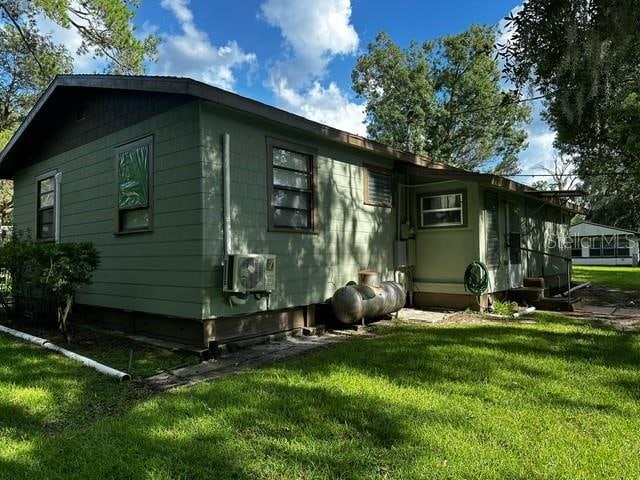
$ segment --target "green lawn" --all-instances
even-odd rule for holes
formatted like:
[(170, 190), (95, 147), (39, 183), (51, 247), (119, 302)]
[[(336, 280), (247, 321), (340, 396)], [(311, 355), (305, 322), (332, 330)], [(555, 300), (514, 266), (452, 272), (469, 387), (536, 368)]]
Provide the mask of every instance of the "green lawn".
[(595, 284), (625, 290), (640, 291), (640, 267), (593, 266), (583, 266), (573, 265), (572, 278), (574, 281), (583, 282), (589, 281)]
[(640, 336), (572, 323), (552, 314), (538, 314), (539, 324), (504, 324), (420, 326), (399, 326), (374, 339), (357, 339), (299, 359), (212, 382), (155, 395), (113, 382), (65, 359), (0, 336), (0, 478), (147, 478), (151, 479), (188, 478), (442, 478), (525, 479), (640, 478)]

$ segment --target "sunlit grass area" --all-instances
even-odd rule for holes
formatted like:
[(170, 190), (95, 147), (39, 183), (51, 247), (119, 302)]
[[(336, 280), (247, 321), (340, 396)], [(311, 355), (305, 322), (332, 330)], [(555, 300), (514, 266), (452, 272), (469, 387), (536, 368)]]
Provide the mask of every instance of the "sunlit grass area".
[(619, 289), (640, 291), (640, 267), (593, 266), (585, 266), (573, 265), (572, 280), (579, 282), (585, 282), (589, 281), (596, 284)]
[(382, 331), (378, 338), (353, 340), (305, 357), (212, 382), (152, 395), (102, 377), (62, 358), (0, 336), (0, 477), (7, 478), (404, 478), (565, 479), (640, 478), (640, 336), (585, 325), (553, 314), (538, 315), (536, 324), (401, 326)]

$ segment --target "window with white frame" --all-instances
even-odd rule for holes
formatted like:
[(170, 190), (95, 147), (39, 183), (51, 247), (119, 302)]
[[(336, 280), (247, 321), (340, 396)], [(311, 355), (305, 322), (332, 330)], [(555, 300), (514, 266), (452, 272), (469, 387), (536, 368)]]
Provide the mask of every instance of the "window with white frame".
[(458, 192), (449, 192), (437, 194), (432, 194), (422, 195), (418, 197), (418, 208), (419, 224), (421, 228), (453, 227), (466, 225), (465, 211), (465, 195), (463, 191)]
[(627, 238), (620, 235), (617, 238), (617, 257), (630, 257), (630, 240)]
[(582, 242), (581, 237), (577, 236), (573, 236), (571, 242), (571, 254), (572, 258), (577, 258), (582, 257)]

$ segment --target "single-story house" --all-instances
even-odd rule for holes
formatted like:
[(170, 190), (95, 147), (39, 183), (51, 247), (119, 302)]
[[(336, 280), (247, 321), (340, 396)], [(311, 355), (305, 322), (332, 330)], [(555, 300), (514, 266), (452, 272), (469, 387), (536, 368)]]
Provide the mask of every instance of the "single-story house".
[(580, 265), (605, 265), (638, 266), (639, 252), (640, 232), (583, 221), (570, 226), (570, 233), (572, 245), (572, 254), (573, 264)]
[(170, 77), (88, 75), (57, 76), (36, 104), (0, 156), (0, 177), (15, 181), (15, 229), (29, 231), (43, 241), (92, 241), (100, 252), (102, 263), (77, 298), (81, 318), (131, 332), (203, 346), (310, 326), (335, 290), (356, 277), (361, 269), (375, 269), (383, 279), (402, 278), (414, 305), (462, 308), (476, 305), (476, 298), (464, 290), (464, 270), (474, 259), (487, 263), (491, 276), (487, 293), (500, 293), (521, 286), (526, 276), (544, 277), (552, 288), (566, 285), (569, 251), (556, 239), (567, 236), (573, 209), (564, 200), (500, 176), (464, 171), (339, 130), (191, 79)]

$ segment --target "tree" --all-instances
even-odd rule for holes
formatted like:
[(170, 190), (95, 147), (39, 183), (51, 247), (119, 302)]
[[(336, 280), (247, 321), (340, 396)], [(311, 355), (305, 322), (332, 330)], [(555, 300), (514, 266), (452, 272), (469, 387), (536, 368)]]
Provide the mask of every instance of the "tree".
[(494, 54), (495, 31), (491, 28), (474, 25), (468, 31), (421, 44), (413, 41), (407, 49), (399, 48), (386, 33), (380, 33), (364, 55), (359, 57), (352, 75), (353, 88), (357, 95), (366, 100), (369, 136), (400, 149), (426, 155), (434, 160), (473, 170), (487, 170), (503, 174), (514, 174), (519, 170), (517, 156), (526, 145), (526, 133), (523, 126), (529, 119), (530, 109), (501, 88), (499, 67)]
[[(546, 107), (545, 118), (557, 133), (556, 146), (562, 151), (572, 155), (579, 175), (587, 180), (594, 214), (604, 217), (625, 213), (625, 226), (632, 229), (640, 226), (640, 217), (631, 213), (640, 211), (639, 197), (632, 192), (640, 180), (640, 36), (640, 0), (528, 0), (518, 12), (507, 17), (507, 24), (512, 33), (511, 40), (502, 45), (500, 53), (505, 59), (505, 73), (518, 89), (541, 95)], [(612, 211), (596, 211), (616, 205)]]
[(556, 154), (553, 160), (553, 164), (551, 168), (545, 167), (541, 168), (549, 175), (550, 181), (548, 184), (548, 189), (557, 190), (570, 190), (581, 186), (579, 178), (576, 175), (574, 163), (572, 158), (568, 156), (560, 154)]
[[(71, 72), (73, 68), (72, 53), (89, 54), (106, 61), (106, 72), (111, 73), (136, 74), (145, 72), (145, 60), (154, 59), (159, 39), (151, 34), (139, 39), (131, 22), (139, 0), (0, 0), (0, 148), (4, 147), (10, 137), (54, 77), (58, 74)], [(64, 28), (74, 29), (82, 40), (77, 52), (69, 52), (65, 45), (57, 45), (52, 41), (51, 36), (40, 31), (38, 20), (45, 17)], [(5, 223), (12, 207), (10, 182), (0, 180), (0, 223)]]

